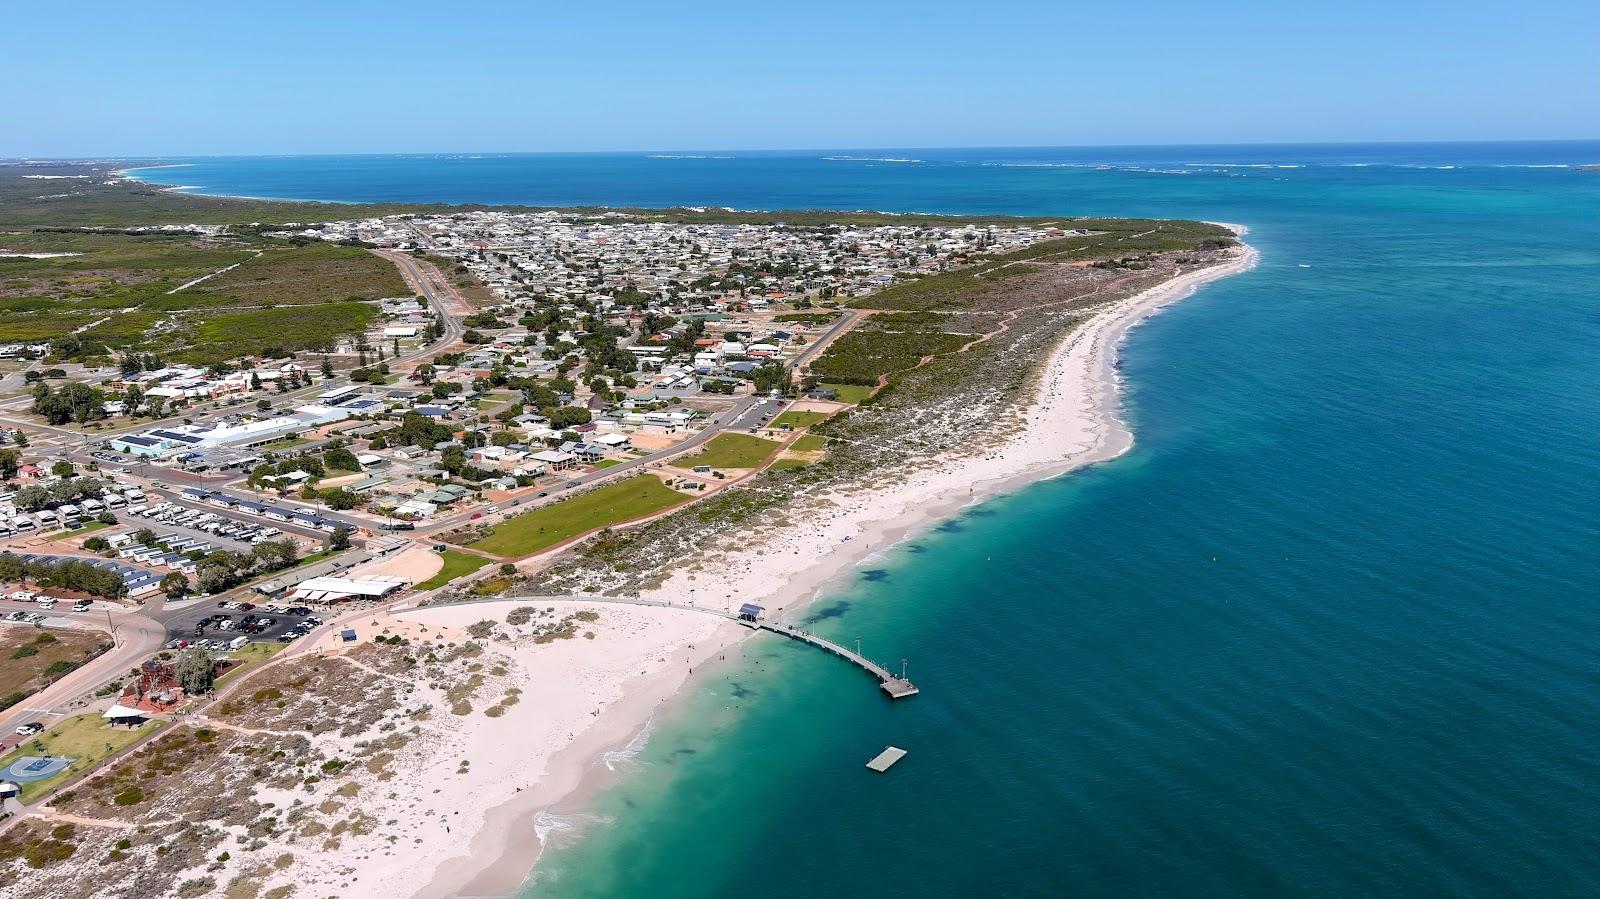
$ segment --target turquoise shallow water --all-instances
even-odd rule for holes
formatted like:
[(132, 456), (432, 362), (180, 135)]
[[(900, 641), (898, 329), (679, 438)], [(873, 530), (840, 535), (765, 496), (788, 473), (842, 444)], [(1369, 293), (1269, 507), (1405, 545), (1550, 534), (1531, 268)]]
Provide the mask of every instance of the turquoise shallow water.
[[(283, 161), (201, 163), (166, 177), (227, 192), (293, 196), (263, 183), (287, 177), (312, 197), (662, 203), (1196, 216), (1248, 224), (1264, 258), (1258, 270), (1209, 286), (1134, 332), (1123, 356), (1136, 449), (1117, 461), (1000, 497), (889, 553), (812, 608), (816, 628), (886, 659), (908, 658), (923, 695), (890, 705), (861, 673), (805, 648), (759, 639), (661, 722), (579, 831), (557, 833), (530, 896), (1119, 895), (1590, 893), (1600, 876), (1600, 760), (1592, 747), (1600, 721), (1600, 239), (1600, 175), (1529, 166), (1600, 161), (1592, 144), (878, 152), (925, 163), (886, 163), (766, 154), (752, 160), (513, 157), (499, 196), (455, 183), (459, 162), (317, 161), (365, 187), (345, 193)], [(887, 742), (911, 754), (885, 777), (861, 768)], [(403, 179), (415, 195), (364, 193)]]

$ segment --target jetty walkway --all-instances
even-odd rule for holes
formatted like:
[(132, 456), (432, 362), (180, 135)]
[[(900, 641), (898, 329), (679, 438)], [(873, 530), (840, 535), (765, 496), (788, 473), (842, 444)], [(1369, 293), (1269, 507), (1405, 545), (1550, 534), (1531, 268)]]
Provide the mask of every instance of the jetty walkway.
[(572, 602), (614, 604), (673, 609), (717, 616), (755, 630), (764, 630), (823, 650), (844, 659), (877, 679), (882, 690), (893, 700), (917, 695), (919, 689), (910, 681), (863, 655), (831, 641), (795, 627), (754, 616), (745, 616), (721, 609), (698, 605), (632, 598), (586, 594), (563, 594), (559, 595), (529, 595), (510, 597), (488, 597), (437, 603), (394, 611), (398, 615), (446, 606), (498, 603)]

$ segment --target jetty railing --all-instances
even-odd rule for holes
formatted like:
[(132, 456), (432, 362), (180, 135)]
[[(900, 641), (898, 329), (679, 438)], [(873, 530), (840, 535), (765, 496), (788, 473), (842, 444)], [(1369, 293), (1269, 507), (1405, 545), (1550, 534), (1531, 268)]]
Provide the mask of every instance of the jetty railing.
[(845, 660), (868, 673), (878, 680), (881, 689), (893, 700), (915, 695), (920, 691), (913, 683), (867, 657), (832, 641), (793, 626), (761, 618), (751, 619), (726, 610), (697, 605), (635, 598), (582, 594), (534, 595), (511, 597), (484, 597), (441, 602), (395, 611), (396, 615), (444, 606), (495, 603), (575, 602), (617, 604), (691, 611), (717, 616), (756, 630), (764, 630), (821, 649)]

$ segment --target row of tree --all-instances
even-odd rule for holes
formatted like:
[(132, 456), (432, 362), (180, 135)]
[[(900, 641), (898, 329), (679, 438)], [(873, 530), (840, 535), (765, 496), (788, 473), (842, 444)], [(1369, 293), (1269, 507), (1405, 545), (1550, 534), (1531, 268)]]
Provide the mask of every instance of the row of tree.
[(126, 588), (119, 573), (86, 561), (66, 560), (51, 562), (37, 559), (26, 561), (11, 552), (0, 553), (0, 581), (17, 582), (26, 585), (30, 581), (42, 587), (55, 587), (111, 599), (121, 598), (126, 595)]

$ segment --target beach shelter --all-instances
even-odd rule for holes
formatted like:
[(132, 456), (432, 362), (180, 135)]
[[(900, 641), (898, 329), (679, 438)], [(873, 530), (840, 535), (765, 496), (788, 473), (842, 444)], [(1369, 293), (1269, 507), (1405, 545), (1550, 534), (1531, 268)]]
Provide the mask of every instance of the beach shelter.
[(0, 781), (0, 799), (10, 798), (19, 795), (21, 791), (20, 785), (10, 781)]
[(112, 706), (103, 713), (103, 717), (114, 724), (122, 724), (134, 726), (141, 724), (147, 719), (148, 714), (141, 710), (124, 706), (119, 703)]
[(753, 603), (743, 603), (739, 610), (738, 619), (752, 622), (756, 621), (764, 610), (764, 607)]

